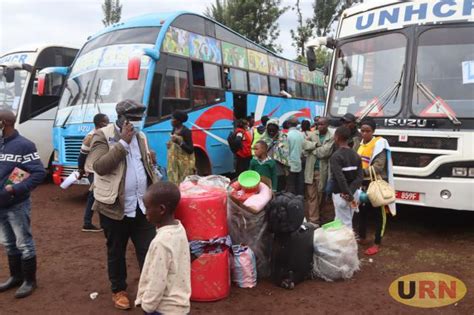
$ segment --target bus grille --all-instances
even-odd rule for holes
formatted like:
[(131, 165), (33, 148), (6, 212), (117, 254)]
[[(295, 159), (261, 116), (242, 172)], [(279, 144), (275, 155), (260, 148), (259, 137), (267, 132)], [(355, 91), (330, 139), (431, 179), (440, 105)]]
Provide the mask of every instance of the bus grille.
[(431, 163), (434, 159), (441, 155), (435, 154), (416, 153), (400, 152), (392, 152), (392, 160), (394, 166), (413, 167), (424, 167)]
[(69, 167), (63, 166), (63, 168), (61, 174), (60, 173), (61, 178), (66, 178), (72, 173), (78, 169), (75, 167)]
[(391, 147), (410, 148), (424, 148), (428, 149), (451, 150), (457, 150), (458, 146), (458, 138), (427, 137), (413, 136), (408, 136), (408, 141), (404, 142), (400, 142), (398, 136), (394, 136), (384, 135), (383, 137), (388, 141)]
[(64, 140), (65, 162), (68, 163), (77, 163), (82, 143), (83, 137), (65, 137)]

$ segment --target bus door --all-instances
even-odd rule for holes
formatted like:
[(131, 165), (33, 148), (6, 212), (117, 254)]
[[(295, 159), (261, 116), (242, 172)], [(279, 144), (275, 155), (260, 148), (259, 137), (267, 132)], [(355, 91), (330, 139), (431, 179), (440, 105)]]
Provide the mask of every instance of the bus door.
[(247, 118), (247, 94), (239, 93), (233, 93), (233, 108), (234, 118), (237, 119), (243, 119)]

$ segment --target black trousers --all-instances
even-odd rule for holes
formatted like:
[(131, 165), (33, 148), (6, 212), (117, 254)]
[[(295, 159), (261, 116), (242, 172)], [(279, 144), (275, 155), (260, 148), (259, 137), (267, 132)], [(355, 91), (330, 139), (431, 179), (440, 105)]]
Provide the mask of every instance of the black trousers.
[(287, 185), (286, 190), (296, 195), (299, 195), (304, 196), (304, 184), (303, 171), (297, 172), (292, 172), (290, 171), (288, 176), (287, 179)]
[(135, 218), (124, 217), (124, 220), (114, 220), (100, 214), (100, 223), (106, 238), (107, 252), (108, 274), (111, 285), (112, 292), (115, 293), (126, 290), (127, 286), (126, 280), (127, 276), (126, 259), (126, 250), (129, 238), (131, 239), (134, 245), (139, 266), (141, 272), (150, 243), (156, 235), (156, 227), (148, 222), (141, 210), (137, 207)]
[(358, 232), (360, 239), (365, 239), (367, 235), (367, 225), (369, 214), (372, 218), (372, 215), (375, 216), (375, 244), (379, 245), (381, 244), (382, 236), (383, 220), (382, 211), (381, 207), (374, 208), (369, 201), (365, 203), (360, 205), (359, 208), (358, 221), (359, 219)]

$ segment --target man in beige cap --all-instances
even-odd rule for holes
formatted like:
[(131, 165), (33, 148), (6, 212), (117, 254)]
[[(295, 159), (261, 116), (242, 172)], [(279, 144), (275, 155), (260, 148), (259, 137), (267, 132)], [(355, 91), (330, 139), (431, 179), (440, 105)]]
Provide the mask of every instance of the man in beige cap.
[(126, 290), (127, 286), (126, 279), (127, 274), (125, 257), (128, 240), (131, 239), (134, 245), (140, 269), (141, 271), (150, 242), (156, 234), (155, 227), (147, 221), (145, 216), (146, 210), (143, 200), (147, 187), (157, 181), (153, 170), (145, 135), (137, 129), (141, 123), (145, 106), (132, 100), (125, 100), (117, 103), (116, 110), (118, 117), (116, 123), (100, 129), (93, 137), (89, 159), (95, 173), (94, 184), (94, 194), (95, 202), (92, 209), (100, 214), (100, 223), (107, 240), (107, 249), (108, 271), (115, 307), (119, 309), (130, 309), (130, 302)]

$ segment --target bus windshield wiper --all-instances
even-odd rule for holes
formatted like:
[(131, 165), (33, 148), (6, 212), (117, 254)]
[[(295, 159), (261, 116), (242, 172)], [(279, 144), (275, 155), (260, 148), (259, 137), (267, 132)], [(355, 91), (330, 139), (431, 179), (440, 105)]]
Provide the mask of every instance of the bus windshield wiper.
[(391, 86), (381, 93), (379, 96), (372, 99), (362, 112), (357, 121), (360, 122), (364, 118), (370, 114), (372, 110), (376, 107), (380, 100), (384, 101), (381, 104), (379, 111), (382, 111), (389, 102), (393, 97), (393, 103), (395, 103), (397, 99), (400, 88), (401, 87), (404, 74), (404, 64), (401, 71), (400, 79)]
[(98, 100), (102, 101), (102, 97), (100, 96), (99, 89), (101, 81), (100, 77), (98, 80), (96, 89), (94, 95), (95, 99), (94, 97), (94, 107), (97, 107), (97, 100), (100, 99)]
[(445, 100), (440, 97), (435, 95), (424, 83), (416, 81), (416, 85), (417, 87), (428, 100), (434, 105), (435, 105), (438, 110), (445, 114), (448, 118), (455, 126), (459, 126), (462, 124), (457, 118), (454, 113), (452, 113), (446, 109), (443, 105), (443, 103), (449, 106)]
[(89, 80), (87, 83), (85, 90), (83, 94), (82, 100), (81, 101), (81, 106), (83, 105), (86, 98), (89, 86), (91, 81)]

